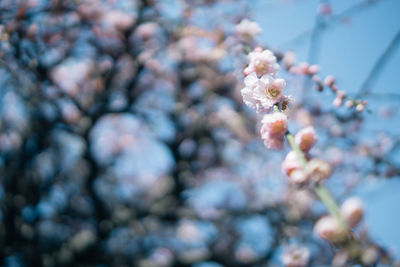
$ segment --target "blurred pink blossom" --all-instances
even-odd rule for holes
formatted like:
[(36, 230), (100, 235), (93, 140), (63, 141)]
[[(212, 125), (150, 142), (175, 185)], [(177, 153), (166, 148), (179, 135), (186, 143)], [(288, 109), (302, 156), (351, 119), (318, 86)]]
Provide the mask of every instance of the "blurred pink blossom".
[(255, 37), (254, 36), (259, 34), (262, 30), (260, 26), (256, 22), (248, 20), (249, 19), (243, 19), (239, 24), (235, 26), (234, 31), (237, 34), (247, 39), (251, 39)]

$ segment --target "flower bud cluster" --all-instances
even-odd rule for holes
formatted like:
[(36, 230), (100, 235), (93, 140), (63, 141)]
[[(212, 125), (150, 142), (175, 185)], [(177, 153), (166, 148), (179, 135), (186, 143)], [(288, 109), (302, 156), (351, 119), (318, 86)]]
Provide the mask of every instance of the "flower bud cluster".
[(290, 51), (286, 53), (283, 57), (283, 64), (286, 70), (293, 74), (302, 75), (306, 75), (310, 77), (315, 84), (316, 90), (322, 92), (327, 86), (336, 96), (332, 103), (334, 106), (339, 107), (344, 105), (348, 108), (354, 108), (358, 112), (362, 112), (365, 108), (369, 101), (357, 99), (353, 99), (346, 95), (344, 91), (338, 89), (335, 77), (331, 75), (326, 76), (323, 80), (317, 75), (321, 68), (317, 65), (311, 65), (306, 62), (295, 63), (295, 57), (294, 53)]
[(340, 208), (340, 215), (344, 222), (341, 222), (337, 219), (332, 216), (325, 216), (319, 219), (315, 225), (314, 230), (317, 235), (323, 239), (329, 242), (334, 243), (340, 242), (345, 240), (349, 233), (350, 229), (356, 227), (360, 222), (363, 216), (363, 212), (362, 205), (361, 201), (357, 198), (352, 197), (348, 199), (344, 202)]
[(330, 75), (329, 75), (322, 81), (319, 76), (315, 75), (311, 78), (315, 83), (318, 91), (322, 91), (324, 87), (325, 86), (329, 88), (336, 96), (332, 103), (334, 106), (339, 107), (344, 105), (348, 108), (354, 108), (358, 112), (362, 112), (365, 108), (369, 101), (357, 99), (353, 99), (348, 96), (347, 96), (345, 92), (341, 90), (339, 90), (335, 82), (336, 80), (334, 76)]
[(315, 131), (313, 127), (309, 126), (301, 130), (295, 135), (294, 139), (296, 144), (304, 155), (307, 162), (303, 164), (298, 157), (298, 154), (293, 150), (288, 153), (282, 164), (282, 172), (288, 176), (290, 182), (297, 185), (302, 186), (309, 183), (313, 183), (317, 184), (325, 180), (331, 176), (332, 168), (330, 164), (320, 159), (316, 158), (311, 159), (309, 152), (312, 147), (315, 143), (317, 139)]

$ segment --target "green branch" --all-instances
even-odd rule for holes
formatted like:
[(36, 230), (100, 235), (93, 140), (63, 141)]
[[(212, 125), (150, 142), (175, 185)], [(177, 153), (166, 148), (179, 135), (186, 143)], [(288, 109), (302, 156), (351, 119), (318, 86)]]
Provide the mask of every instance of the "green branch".
[[(334, 198), (330, 192), (321, 184), (317, 184), (313, 189), (316, 194), (321, 201), (332, 216), (337, 219), (341, 227), (346, 227), (346, 223), (340, 214), (340, 210), (339, 206)], [(295, 151), (296, 155), (302, 166), (303, 170), (307, 167), (307, 160), (303, 152), (296, 143), (293, 135), (289, 132), (286, 133), (286, 138), (292, 150)], [(277, 104), (273, 108), (275, 112), (281, 112)]]

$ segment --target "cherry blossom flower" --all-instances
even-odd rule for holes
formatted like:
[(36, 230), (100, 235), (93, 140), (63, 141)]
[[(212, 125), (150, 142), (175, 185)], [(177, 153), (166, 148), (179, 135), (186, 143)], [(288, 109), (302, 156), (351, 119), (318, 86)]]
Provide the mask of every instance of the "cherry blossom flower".
[(274, 76), (277, 72), (279, 69), (279, 64), (277, 64), (277, 60), (273, 53), (269, 50), (260, 51), (256, 50), (254, 51), (249, 53), (248, 57), (250, 62), (248, 66), (244, 71), (245, 75), (249, 75), (249, 74), (254, 72), (256, 73), (258, 77), (260, 77), (267, 74), (270, 75)]
[(259, 80), (254, 72), (253, 72), (244, 79), (245, 87), (241, 91), (244, 103), (251, 108), (256, 109), (257, 114), (258, 113), (267, 111), (271, 109), (273, 105), (279, 103), (282, 99), (283, 95), (282, 92), (286, 82), (282, 79), (276, 79), (269, 75), (264, 75)]

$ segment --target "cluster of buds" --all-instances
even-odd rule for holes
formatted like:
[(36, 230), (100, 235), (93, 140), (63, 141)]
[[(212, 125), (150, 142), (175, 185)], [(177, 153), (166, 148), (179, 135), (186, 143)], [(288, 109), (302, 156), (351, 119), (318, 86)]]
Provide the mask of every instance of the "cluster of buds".
[[(330, 177), (332, 170), (332, 168), (330, 164), (320, 159), (316, 158), (312, 159), (307, 162), (305, 166), (301, 163), (296, 152), (294, 151), (290, 151), (285, 158), (282, 164), (282, 169), (283, 173), (287, 175), (288, 178), (291, 183), (299, 186), (303, 186), (311, 183), (314, 184), (318, 184)], [(306, 158), (307, 159), (311, 158), (307, 153)]]
[(318, 73), (320, 69), (321, 68), (317, 65), (316, 64), (310, 65), (306, 62), (302, 62), (295, 65), (294, 65), (289, 68), (289, 72), (293, 74), (306, 75), (314, 75)]
[(313, 74), (312, 79), (315, 83), (318, 91), (323, 91), (324, 87), (328, 87), (336, 96), (332, 103), (334, 106), (339, 107), (344, 105), (348, 108), (354, 108), (358, 112), (362, 112), (365, 108), (369, 101), (357, 99), (353, 99), (346, 95), (346, 94), (343, 90), (339, 90), (336, 84), (335, 80), (336, 80), (334, 76), (330, 75), (329, 75), (322, 81), (320, 77), (318, 75), (314, 75)]
[(284, 67), (289, 73), (294, 74), (303, 75), (307, 75), (311, 76), (317, 74), (320, 70), (320, 66), (315, 64), (311, 65), (306, 62), (301, 62), (296, 64), (296, 56), (294, 52), (290, 51), (287, 51), (283, 56), (282, 62)]
[[(295, 151), (290, 151), (287, 155), (282, 165), (282, 171), (286, 174), (288, 178), (290, 183), (300, 186), (304, 186), (310, 184), (318, 184), (329, 178), (332, 172), (332, 168), (330, 164), (320, 159), (316, 158), (309, 160), (305, 166), (300, 162), (297, 155)], [(309, 159), (311, 157), (308, 155), (305, 156)]]
[(322, 92), (325, 87), (329, 88), (336, 96), (333, 102), (333, 106), (339, 107), (344, 105), (348, 108), (354, 108), (358, 112), (362, 112), (365, 108), (369, 101), (357, 99), (353, 99), (346, 95), (344, 91), (338, 89), (335, 77), (331, 75), (326, 76), (323, 80), (318, 74), (321, 68), (315, 64), (311, 65), (306, 62), (295, 63), (296, 59), (295, 54), (291, 51), (286, 53), (283, 57), (283, 62), (284, 68), (288, 71), (293, 74), (309, 76), (311, 78), (315, 85), (316, 90)]
[(340, 218), (344, 221), (340, 221), (340, 220), (332, 216), (325, 216), (319, 219), (315, 225), (314, 228), (315, 233), (320, 237), (325, 240), (332, 243), (336, 243), (344, 241), (348, 235), (351, 229), (357, 226), (360, 222), (363, 216), (363, 212), (362, 205), (361, 201), (357, 198), (349, 198), (344, 202), (340, 208)]
[(297, 152), (293, 150), (288, 153), (284, 160), (282, 164), (282, 172), (287, 175), (291, 183), (301, 186), (311, 183), (318, 184), (331, 176), (332, 168), (330, 164), (320, 159), (316, 158), (311, 159), (309, 152), (312, 147), (315, 143), (317, 139), (315, 131), (311, 125), (299, 131), (294, 137), (295, 144), (301, 151), (305, 157), (306, 163), (302, 163), (299, 157)]

